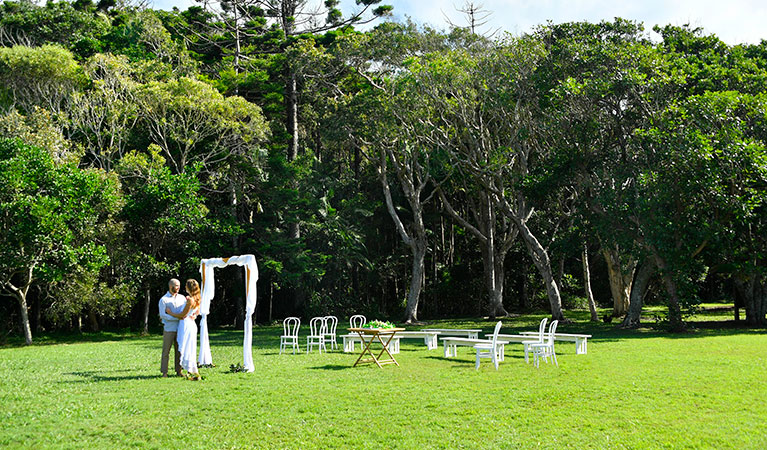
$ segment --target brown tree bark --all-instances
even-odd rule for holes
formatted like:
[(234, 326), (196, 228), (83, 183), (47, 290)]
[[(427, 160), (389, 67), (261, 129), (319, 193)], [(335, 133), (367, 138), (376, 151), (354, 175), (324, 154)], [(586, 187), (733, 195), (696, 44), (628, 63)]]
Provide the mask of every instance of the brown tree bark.
[(616, 246), (611, 247), (603, 247), (602, 252), (605, 258), (607, 265), (611, 291), (614, 305), (613, 313), (613, 317), (621, 317), (628, 313), (630, 301), (631, 288), (633, 281), (637, 262), (631, 257), (624, 263), (621, 258), (620, 249)]
[(622, 326), (628, 328), (637, 328), (640, 324), (641, 311), (643, 306), (643, 300), (647, 292), (651, 278), (655, 270), (654, 262), (646, 258), (640, 265), (633, 283), (630, 298), (630, 304), (628, 313), (625, 318)]
[(681, 314), (681, 308), (676, 283), (668, 270), (667, 264), (663, 258), (656, 254), (654, 256), (657, 267), (661, 274), (661, 279), (667, 291), (669, 306), (669, 318), (671, 331), (685, 331), (685, 326)]
[(145, 294), (146, 294), (144, 307), (143, 318), (143, 323), (142, 334), (146, 336), (149, 332), (148, 327), (151, 298), (151, 294), (150, 289), (146, 289)]

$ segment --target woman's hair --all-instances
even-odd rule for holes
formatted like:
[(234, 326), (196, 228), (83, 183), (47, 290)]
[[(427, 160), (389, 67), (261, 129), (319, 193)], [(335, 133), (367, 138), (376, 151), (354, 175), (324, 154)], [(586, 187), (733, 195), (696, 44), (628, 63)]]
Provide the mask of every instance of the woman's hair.
[(192, 307), (193, 308), (199, 307), (201, 297), (200, 293), (200, 289), (199, 285), (197, 281), (193, 279), (187, 279), (186, 284), (187, 298), (191, 299)]

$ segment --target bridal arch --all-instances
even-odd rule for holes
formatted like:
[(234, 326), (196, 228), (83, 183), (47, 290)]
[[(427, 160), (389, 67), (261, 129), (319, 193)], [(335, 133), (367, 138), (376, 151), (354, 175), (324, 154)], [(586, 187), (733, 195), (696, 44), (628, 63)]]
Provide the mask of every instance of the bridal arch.
[(200, 313), (201, 317), (200, 328), (200, 345), (198, 361), (199, 365), (212, 364), (212, 358), (210, 348), (207, 323), (207, 316), (210, 311), (210, 305), (215, 293), (215, 269), (233, 265), (244, 266), (245, 272), (246, 314), (244, 324), (243, 353), (243, 365), (247, 372), (254, 372), (254, 367), (252, 356), (252, 316), (255, 310), (257, 299), (257, 290), (256, 285), (258, 278), (258, 271), (255, 256), (250, 254), (225, 258), (218, 258), (202, 259), (200, 264), (201, 284), (201, 294)]

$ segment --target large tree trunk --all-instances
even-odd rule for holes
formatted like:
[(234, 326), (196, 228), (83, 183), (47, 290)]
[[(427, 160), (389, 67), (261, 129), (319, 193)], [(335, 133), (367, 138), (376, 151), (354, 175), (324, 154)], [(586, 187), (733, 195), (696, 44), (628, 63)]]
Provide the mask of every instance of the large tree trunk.
[(496, 246), (489, 243), (482, 248), (485, 286), (487, 290), (489, 301), (489, 314), (491, 318), (508, 316), (508, 314), (503, 305), (504, 275), (504, 255), (497, 255)]
[(622, 326), (628, 328), (635, 328), (640, 326), (641, 311), (643, 306), (643, 300), (647, 292), (651, 278), (655, 268), (653, 262), (646, 258), (639, 267), (631, 289), (629, 311), (624, 320)]
[(93, 308), (88, 308), (87, 312), (89, 321), (90, 328), (92, 332), (99, 332), (100, 328), (99, 321), (97, 316)]
[(551, 309), (552, 320), (564, 320), (562, 309), (561, 298), (559, 290), (554, 278), (550, 260), (547, 252), (537, 239), (523, 220), (518, 220), (516, 224), (533, 260), (543, 279)]
[(671, 273), (667, 270), (667, 266), (665, 260), (656, 254), (655, 257), (656, 264), (661, 274), (661, 278), (666, 289), (668, 297), (669, 317), (671, 331), (683, 331), (685, 328), (681, 314), (681, 308), (676, 284)]
[(146, 336), (149, 332), (148, 327), (151, 298), (151, 294), (150, 289), (146, 289), (145, 294), (146, 294), (144, 307), (143, 320), (142, 334)]
[(744, 307), (746, 314), (746, 321), (749, 325), (756, 326), (767, 324), (767, 288), (764, 284), (762, 278), (758, 275), (751, 274), (746, 280), (734, 280), (737, 290), (744, 302)]
[(613, 317), (620, 317), (628, 313), (630, 301), (631, 288), (637, 263), (633, 258), (629, 258), (625, 265), (622, 261), (618, 246), (612, 247), (603, 247), (602, 251), (606, 261), (608, 270), (611, 291), (614, 304)]
[(297, 158), (299, 141), (298, 136), (298, 104), (297, 77), (294, 69), (289, 69), (286, 86), (286, 126), (289, 137), (287, 156), (288, 161), (292, 162)]
[(22, 327), (25, 339), (26, 346), (32, 344), (32, 335), (28, 312), (28, 307), (26, 295), (26, 290), (20, 290), (15, 293), (17, 299), (19, 303), (22, 323)]
[(405, 323), (411, 323), (417, 321), (417, 312), (420, 295), (423, 285), (424, 273), (425, 267), (424, 263), (426, 251), (426, 247), (425, 242), (415, 242), (412, 247), (413, 254), (411, 280), (406, 307), (405, 316)]
[(595, 301), (591, 287), (589, 263), (588, 244), (584, 241), (582, 252), (582, 259), (584, 279), (584, 285), (590, 312), (590, 321), (596, 322), (599, 320)]

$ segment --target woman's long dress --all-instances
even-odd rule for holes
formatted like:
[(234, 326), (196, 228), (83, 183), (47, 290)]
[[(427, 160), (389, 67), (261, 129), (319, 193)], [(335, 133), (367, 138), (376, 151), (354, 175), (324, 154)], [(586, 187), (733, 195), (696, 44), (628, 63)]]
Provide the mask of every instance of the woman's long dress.
[(177, 339), (180, 355), (180, 365), (189, 373), (198, 373), (197, 362), (197, 334), (198, 328), (192, 316), (198, 312), (198, 307), (188, 313), (186, 317), (180, 321), (177, 333)]

